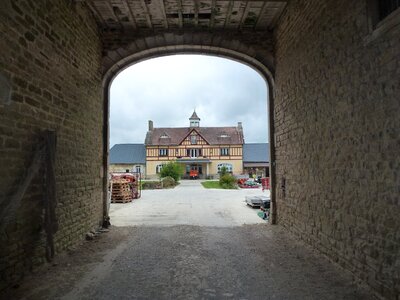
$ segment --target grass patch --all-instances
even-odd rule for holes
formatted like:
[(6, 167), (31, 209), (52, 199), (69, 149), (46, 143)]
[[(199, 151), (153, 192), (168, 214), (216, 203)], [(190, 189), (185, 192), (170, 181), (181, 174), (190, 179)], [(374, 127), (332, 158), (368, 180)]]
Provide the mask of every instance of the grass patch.
[[(205, 181), (201, 182), (201, 183), (204, 188), (213, 189), (227, 189), (225, 186), (225, 188), (220, 185), (219, 181), (209, 180), (207, 181)], [(230, 189), (238, 189), (235, 187), (231, 187), (233, 188), (227, 188)]]

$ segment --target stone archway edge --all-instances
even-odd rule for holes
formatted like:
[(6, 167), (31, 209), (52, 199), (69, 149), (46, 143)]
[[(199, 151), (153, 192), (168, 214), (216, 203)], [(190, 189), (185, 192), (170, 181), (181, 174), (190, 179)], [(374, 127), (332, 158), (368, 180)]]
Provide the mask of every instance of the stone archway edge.
[[(122, 57), (104, 72), (103, 81), (104, 107), (104, 118), (103, 137), (104, 141), (103, 154), (103, 167), (104, 171), (103, 182), (104, 189), (103, 196), (103, 211), (104, 219), (108, 219), (108, 213), (107, 204), (108, 198), (107, 190), (108, 184), (109, 126), (110, 95), (109, 90), (113, 80), (120, 72), (132, 65), (148, 59), (170, 55), (183, 54), (198, 54), (209, 55), (226, 58), (242, 63), (256, 70), (266, 81), (269, 95), (268, 104), (270, 148), (270, 173), (272, 210), (271, 215), (271, 223), (276, 225), (277, 219), (276, 196), (275, 156), (274, 133), (274, 111), (273, 107), (274, 99), (274, 79), (272, 71), (266, 64), (254, 57), (234, 50), (215, 46), (199, 45), (186, 45), (171, 45), (161, 46), (141, 51)], [(107, 64), (104, 62), (103, 67)]]

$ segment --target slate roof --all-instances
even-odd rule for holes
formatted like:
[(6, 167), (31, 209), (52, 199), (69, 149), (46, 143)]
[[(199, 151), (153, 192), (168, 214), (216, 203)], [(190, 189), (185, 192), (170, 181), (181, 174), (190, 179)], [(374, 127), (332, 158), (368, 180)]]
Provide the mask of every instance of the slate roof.
[(146, 153), (144, 144), (115, 144), (110, 150), (110, 164), (146, 164)]
[(182, 128), (155, 128), (152, 130), (147, 132), (145, 143), (147, 146), (158, 145), (162, 145), (166, 146), (171, 145), (179, 145), (186, 137), (193, 130), (197, 131), (210, 145), (233, 144), (244, 144), (243, 132), (236, 127), (197, 127), (195, 128), (185, 127)]
[(251, 143), (247, 144), (243, 144), (243, 163), (260, 162), (269, 162), (270, 155), (269, 154), (269, 144), (267, 143)]

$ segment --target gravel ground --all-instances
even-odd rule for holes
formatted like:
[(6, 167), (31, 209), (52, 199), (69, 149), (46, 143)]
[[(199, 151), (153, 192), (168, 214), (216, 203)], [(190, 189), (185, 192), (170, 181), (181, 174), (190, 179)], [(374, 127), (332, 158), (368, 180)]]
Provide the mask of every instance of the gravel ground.
[(113, 225), (120, 226), (131, 226), (140, 225), (157, 226), (190, 225), (223, 227), (238, 226), (245, 224), (261, 224), (265, 222), (257, 216), (256, 210), (247, 207), (244, 201), (246, 196), (257, 195), (269, 196), (269, 191), (262, 192), (261, 188), (257, 189), (240, 189), (236, 190), (208, 189), (203, 188), (198, 180), (183, 180), (178, 186), (173, 189), (165, 190), (146, 190), (142, 191), (142, 197), (130, 203), (124, 204), (111, 204), (110, 215)]
[[(0, 299), (61, 299), (65, 300), (86, 299), (255, 299), (346, 299), (350, 300), (373, 299), (366, 289), (356, 286), (350, 274), (339, 268), (298, 241), (279, 226), (271, 226), (257, 216), (257, 210), (246, 207), (242, 200), (245, 193), (261, 193), (261, 191), (225, 191), (228, 196), (222, 196), (224, 190), (213, 195), (206, 191), (193, 193), (202, 198), (200, 206), (195, 197), (184, 200), (181, 196), (197, 189), (193, 183), (184, 183), (181, 187), (164, 195), (163, 199), (188, 214), (185, 218), (174, 218), (177, 212), (172, 209), (159, 210), (164, 216), (157, 217), (151, 207), (160, 207), (159, 194), (152, 198), (144, 195), (141, 202), (116, 206), (112, 212), (114, 224), (131, 224), (124, 227), (112, 226), (110, 232), (100, 234), (93, 240), (84, 242), (74, 250), (58, 257), (55, 264), (43, 267), (24, 280), (20, 286), (0, 295)], [(191, 205), (199, 208), (200, 213), (193, 214), (186, 208)]]

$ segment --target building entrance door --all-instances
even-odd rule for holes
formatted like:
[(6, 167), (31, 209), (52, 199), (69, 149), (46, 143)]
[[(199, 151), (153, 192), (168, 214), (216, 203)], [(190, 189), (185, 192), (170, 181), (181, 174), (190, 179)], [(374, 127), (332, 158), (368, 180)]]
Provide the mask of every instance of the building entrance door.
[(199, 178), (202, 178), (203, 170), (202, 165), (200, 164), (187, 164), (186, 167), (186, 175), (189, 176), (191, 170), (192, 171), (196, 171), (198, 174)]

